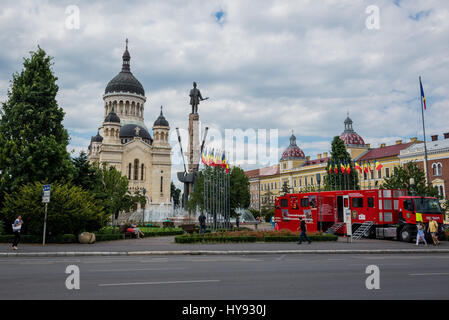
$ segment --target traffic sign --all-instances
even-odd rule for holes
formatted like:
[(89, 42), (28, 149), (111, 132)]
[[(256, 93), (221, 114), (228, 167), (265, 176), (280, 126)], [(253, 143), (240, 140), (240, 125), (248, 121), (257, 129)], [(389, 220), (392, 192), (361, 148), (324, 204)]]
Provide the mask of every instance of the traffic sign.
[(42, 202), (44, 203), (48, 203), (50, 202), (51, 186), (52, 185), (44, 185), (43, 187), (42, 198)]

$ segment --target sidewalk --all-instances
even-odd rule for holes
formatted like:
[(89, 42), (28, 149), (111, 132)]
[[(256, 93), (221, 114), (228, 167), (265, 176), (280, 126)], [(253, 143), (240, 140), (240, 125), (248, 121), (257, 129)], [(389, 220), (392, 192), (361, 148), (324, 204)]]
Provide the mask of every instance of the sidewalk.
[(266, 243), (262, 242), (248, 243), (204, 244), (180, 244), (174, 243), (174, 235), (165, 237), (150, 237), (139, 240), (134, 239), (100, 242), (93, 244), (48, 244), (44, 247), (40, 244), (19, 244), (19, 250), (13, 251), (8, 243), (0, 244), (0, 257), (9, 256), (62, 256), (85, 255), (111, 255), (188, 254), (232, 254), (307, 253), (361, 253), (423, 253), (428, 252), (449, 253), (449, 241), (443, 241), (439, 247), (431, 245), (426, 246), (422, 245), (417, 246), (413, 243), (407, 243), (389, 240), (379, 240), (369, 239), (355, 240), (351, 243), (347, 242), (346, 238), (340, 238), (336, 241), (313, 242), (309, 245), (306, 241), (299, 245), (295, 242), (279, 243)]

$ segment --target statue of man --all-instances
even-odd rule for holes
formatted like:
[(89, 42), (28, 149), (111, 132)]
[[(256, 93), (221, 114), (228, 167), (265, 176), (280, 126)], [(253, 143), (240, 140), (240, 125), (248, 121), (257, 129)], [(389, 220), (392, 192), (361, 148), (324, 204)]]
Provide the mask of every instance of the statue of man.
[(190, 103), (192, 106), (192, 114), (197, 114), (198, 112), (198, 106), (200, 102), (201, 101), (209, 99), (209, 97), (203, 98), (199, 89), (197, 89), (197, 85), (196, 82), (193, 82), (193, 89), (190, 90), (190, 95), (189, 93), (190, 99)]

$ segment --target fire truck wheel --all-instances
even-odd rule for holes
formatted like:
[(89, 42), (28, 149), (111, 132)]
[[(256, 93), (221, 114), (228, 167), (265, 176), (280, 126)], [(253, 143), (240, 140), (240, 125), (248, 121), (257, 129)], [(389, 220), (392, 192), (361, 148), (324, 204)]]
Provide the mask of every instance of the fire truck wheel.
[(410, 229), (406, 227), (403, 227), (400, 232), (400, 240), (404, 242), (411, 242), (412, 240), (412, 234)]

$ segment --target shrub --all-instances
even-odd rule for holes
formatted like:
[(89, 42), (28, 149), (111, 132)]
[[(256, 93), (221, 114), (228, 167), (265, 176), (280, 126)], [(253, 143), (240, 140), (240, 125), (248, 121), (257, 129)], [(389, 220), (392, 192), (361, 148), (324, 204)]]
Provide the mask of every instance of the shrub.
[(4, 223), (1, 219), (0, 222), (0, 235), (1, 235), (5, 234), (5, 230)]
[(217, 234), (211, 234), (199, 235), (193, 234), (195, 235), (183, 235), (175, 237), (175, 242), (178, 243), (218, 243), (239, 242), (256, 242), (256, 237), (252, 236), (224, 236)]
[(105, 241), (120, 240), (125, 238), (126, 237), (122, 234), (117, 233), (115, 234), (103, 234), (95, 233), (96, 242)]
[[(82, 231), (92, 231), (97, 230), (106, 222), (106, 217), (103, 212), (103, 208), (97, 204), (94, 195), (84, 190), (80, 187), (69, 184), (65, 184), (53, 183), (51, 193), (51, 200), (48, 205), (47, 226), (47, 230), (51, 235), (78, 234)], [(0, 220), (10, 221), (14, 221), (17, 214), (21, 214), (24, 222), (22, 232), (26, 234), (33, 234), (37, 235), (41, 234), (44, 221), (44, 206), (42, 203), (42, 183), (37, 182), (21, 186), (18, 191), (6, 195), (0, 215)]]

